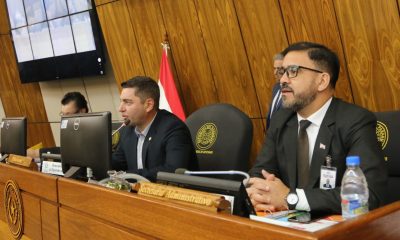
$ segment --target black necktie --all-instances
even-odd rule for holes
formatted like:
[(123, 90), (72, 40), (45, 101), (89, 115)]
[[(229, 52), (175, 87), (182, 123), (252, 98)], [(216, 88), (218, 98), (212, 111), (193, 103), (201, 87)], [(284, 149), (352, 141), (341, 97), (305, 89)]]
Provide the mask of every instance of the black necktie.
[(306, 120), (301, 120), (300, 123), (300, 127), (297, 144), (297, 161), (298, 169), (297, 167), (298, 188), (305, 188), (308, 182), (309, 174), (309, 144), (308, 137), (306, 129), (308, 128), (311, 123), (310, 121)]

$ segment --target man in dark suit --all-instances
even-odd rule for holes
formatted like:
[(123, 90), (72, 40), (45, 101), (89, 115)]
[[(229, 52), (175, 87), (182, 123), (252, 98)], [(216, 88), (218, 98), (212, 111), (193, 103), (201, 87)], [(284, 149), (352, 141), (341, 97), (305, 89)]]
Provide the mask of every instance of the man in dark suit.
[(164, 110), (159, 110), (159, 102), (160, 94), (158, 85), (152, 78), (139, 76), (122, 83), (121, 102), (119, 110), (125, 120), (129, 120), (130, 124), (122, 130), (119, 145), (116, 151), (112, 154), (113, 162), (113, 168), (117, 170), (123, 170), (141, 175), (153, 181), (156, 180), (156, 176), (158, 171), (173, 172), (178, 168), (197, 169), (197, 160), (189, 129), (181, 120), (171, 113)]
[[(335, 53), (320, 44), (302, 42), (291, 45), (283, 52), (284, 56), (281, 83), (282, 89), (283, 109), (277, 112), (271, 122), (264, 145), (257, 158), (255, 165), (250, 171), (251, 179), (247, 190), (253, 204), (257, 210), (276, 210), (291, 209), (337, 213), (341, 213), (340, 187), (341, 181), (346, 168), (345, 158), (349, 155), (358, 155), (361, 159), (361, 168), (366, 177), (369, 190), (369, 209), (377, 208), (386, 202), (386, 193), (387, 173), (382, 152), (375, 135), (376, 118), (371, 112), (355, 105), (347, 103), (333, 97), (334, 90), (340, 69), (339, 61)], [(326, 159), (331, 159), (330, 164), (336, 168), (336, 181), (331, 183), (333, 188), (328, 190), (320, 189), (320, 178), (321, 166), (326, 165)], [(299, 125), (305, 126), (302, 130)]]
[(274, 78), (275, 76), (276, 83), (273, 88), (272, 93), (272, 99), (271, 99), (269, 111), (267, 115), (267, 120), (266, 125), (268, 130), (270, 122), (273, 113), (277, 111), (281, 106), (282, 102), (280, 87), (280, 78), (282, 77), (280, 74), (281, 71), (279, 71), (282, 66), (283, 58), (283, 57), (282, 53), (277, 53), (273, 58)]

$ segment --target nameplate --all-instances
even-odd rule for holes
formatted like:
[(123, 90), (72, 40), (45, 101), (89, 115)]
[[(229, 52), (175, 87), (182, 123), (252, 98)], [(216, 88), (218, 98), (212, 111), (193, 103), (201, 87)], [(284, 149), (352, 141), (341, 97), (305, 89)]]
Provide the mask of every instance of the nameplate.
[(22, 167), (29, 168), (35, 171), (39, 171), (38, 170), (37, 164), (31, 159), (33, 158), (18, 155), (10, 154), (6, 162), (10, 164)]
[(42, 173), (45, 173), (50, 174), (63, 176), (64, 174), (62, 170), (62, 164), (61, 162), (43, 161), (42, 164)]
[(148, 182), (141, 182), (134, 185), (133, 190), (138, 192), (138, 194), (153, 197), (175, 201), (183, 203), (189, 204), (194, 207), (197, 206), (198, 208), (216, 212), (222, 212), (231, 213), (231, 206), (230, 202), (226, 200), (223, 196), (217, 194), (213, 194), (199, 191), (172, 186)]

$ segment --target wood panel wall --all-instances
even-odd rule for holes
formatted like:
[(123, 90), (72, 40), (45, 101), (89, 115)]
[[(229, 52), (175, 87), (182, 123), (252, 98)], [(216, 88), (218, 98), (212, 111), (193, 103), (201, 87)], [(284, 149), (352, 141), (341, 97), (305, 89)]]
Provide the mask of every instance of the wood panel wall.
[(0, 95), (6, 116), (9, 117), (22, 116), (26, 116), (28, 120), (28, 146), (41, 142), (46, 146), (54, 146), (54, 140), (49, 123), (48, 123), (42, 96), (39, 85), (37, 83), (25, 84), (21, 84), (16, 63), (16, 57), (12, 45), (9, 23), (7, 17), (5, 1), (0, 1)]
[(253, 161), (262, 144), (265, 130), (265, 117), (269, 107), (274, 80), (272, 66), (272, 58), (274, 54), (284, 49), (288, 44), (300, 41), (312, 41), (322, 43), (337, 52), (341, 62), (341, 69), (335, 95), (345, 100), (362, 106), (374, 111), (400, 110), (400, 35), (399, 0), (213, 0), (123, 0), (111, 1), (97, 0), (96, 4), (102, 29), (118, 84), (138, 74), (146, 74), (158, 80), (159, 65), (161, 57), (161, 43), (167, 33), (171, 47), (169, 58), (173, 65), (175, 80), (181, 95), (187, 115), (206, 105), (218, 102), (230, 103), (242, 110), (252, 119), (254, 126), (254, 136), (252, 156)]

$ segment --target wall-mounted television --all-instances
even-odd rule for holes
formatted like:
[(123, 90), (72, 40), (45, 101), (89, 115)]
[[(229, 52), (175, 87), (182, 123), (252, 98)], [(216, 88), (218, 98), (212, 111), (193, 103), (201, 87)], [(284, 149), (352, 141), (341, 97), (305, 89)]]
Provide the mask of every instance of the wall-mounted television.
[(10, 24), (13, 43), (18, 65), (21, 82), (25, 83), (59, 79), (93, 75), (104, 75), (104, 61), (101, 37), (101, 33), (94, 4), (91, 0), (7, 0), (7, 7)]

